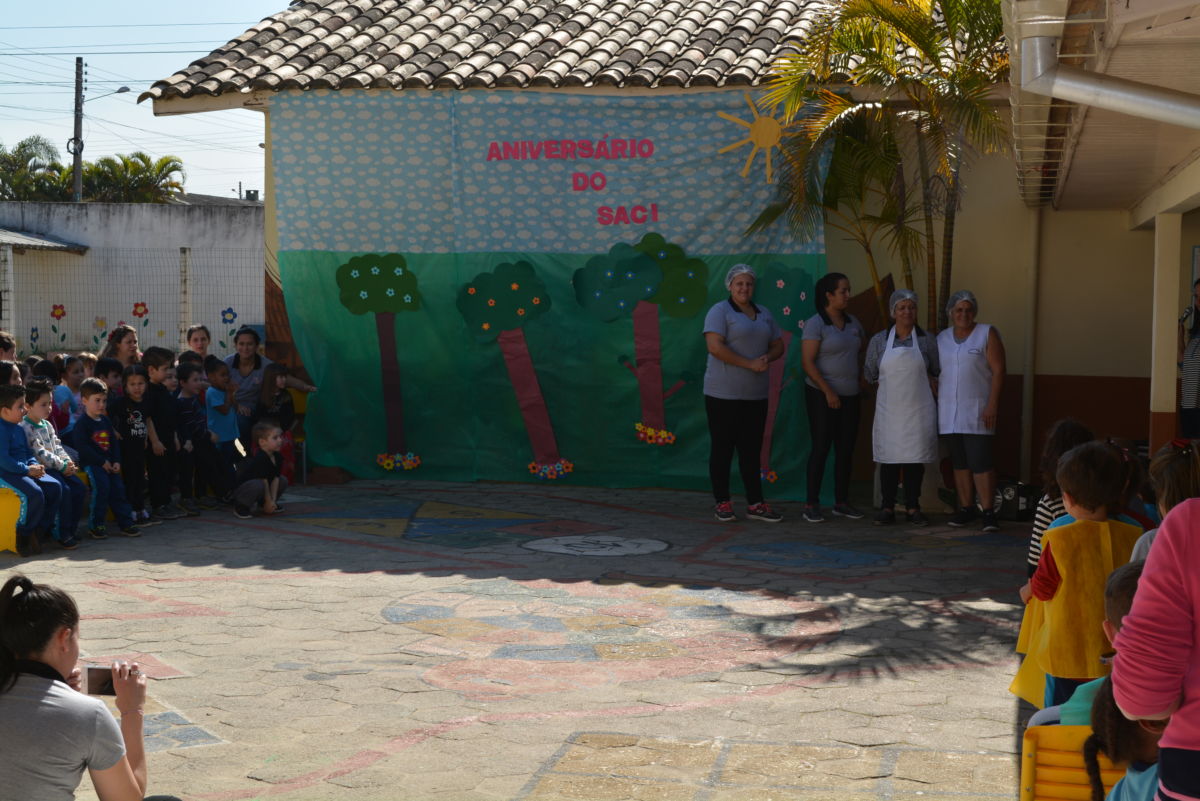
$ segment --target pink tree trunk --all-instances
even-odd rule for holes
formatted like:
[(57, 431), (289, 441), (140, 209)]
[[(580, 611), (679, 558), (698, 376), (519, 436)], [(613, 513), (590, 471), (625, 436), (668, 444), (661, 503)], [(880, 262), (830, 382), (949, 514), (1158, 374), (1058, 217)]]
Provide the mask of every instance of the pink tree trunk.
[(558, 462), (560, 458), (552, 425), (536, 373), (529, 353), (527, 341), (521, 328), (503, 331), (499, 334), (498, 340), (532, 449), (535, 462), (546, 465)]
[(661, 341), (658, 305), (640, 300), (632, 314), (634, 331), (636, 372), (641, 400), (642, 423), (658, 430), (665, 429), (664, 393), (661, 360)]
[(400, 371), (396, 345), (395, 324), (395, 312), (379, 312), (375, 314), (380, 354), (380, 365), (385, 417), (387, 454), (404, 454), (408, 452), (404, 431)]
[(770, 470), (770, 461), (773, 432), (785, 378), (787, 355), (793, 334), (786, 331), (781, 334), (784, 345), (784, 354), (778, 359), (771, 363), (769, 370), (769, 382), (768, 409), (760, 460), (761, 469), (765, 471)]

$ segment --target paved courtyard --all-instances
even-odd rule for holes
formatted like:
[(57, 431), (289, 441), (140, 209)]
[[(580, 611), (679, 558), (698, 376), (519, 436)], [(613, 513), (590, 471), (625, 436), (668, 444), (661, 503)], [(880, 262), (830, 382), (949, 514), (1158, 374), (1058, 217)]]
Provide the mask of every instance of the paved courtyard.
[[(1016, 705), (1006, 690), (1012, 671), (1027, 524), (1010, 524), (999, 535), (934, 526), (915, 530), (833, 520), (817, 526), (802, 523), (794, 504), (784, 524), (716, 523), (703, 493), (524, 485), (357, 482), (346, 486), (300, 486), (281, 517), (239, 520), (224, 511), (149, 529), (141, 539), (87, 542), (76, 552), (53, 551), (27, 561), (0, 554), (0, 568), (68, 588), (81, 604), (85, 661), (137, 656), (152, 678), (146, 715), (151, 791), (203, 801), (268, 798), (463, 801), (830, 801), (1011, 799), (1016, 793)], [(86, 779), (79, 797), (95, 798)]]

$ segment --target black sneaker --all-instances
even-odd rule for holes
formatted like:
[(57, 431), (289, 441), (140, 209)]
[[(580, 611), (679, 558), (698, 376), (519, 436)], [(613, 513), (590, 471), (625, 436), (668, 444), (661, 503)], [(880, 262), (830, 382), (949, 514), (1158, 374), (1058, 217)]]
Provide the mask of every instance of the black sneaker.
[(893, 509), (882, 509), (875, 517), (873, 521), (873, 525), (892, 525), (895, 521), (895, 513)]
[(714, 510), (714, 515), (717, 520), (723, 522), (731, 522), (737, 519), (730, 501), (716, 503)]
[(836, 504), (832, 509), (832, 515), (840, 517), (844, 517), (848, 519), (858, 520), (865, 517), (864, 513), (849, 504)]
[(201, 512), (199, 507), (193, 499), (181, 499), (177, 508), (183, 511), (186, 517), (197, 517), (201, 515)]
[(824, 522), (825, 519), (820, 510), (820, 507), (816, 505), (805, 505), (802, 515), (803, 520), (810, 523), (817, 523)]
[(153, 508), (152, 515), (164, 521), (178, 519), (183, 516), (182, 514), (175, 512), (170, 506), (165, 505)]
[(141, 537), (141, 530), (136, 526), (132, 524), (121, 528), (119, 530), (122, 536), (132, 538)]
[(75, 537), (71, 537), (65, 540), (64, 540), (59, 543), (60, 547), (64, 550), (73, 550), (78, 548), (79, 542)]
[(997, 520), (994, 509), (983, 510), (982, 519), (982, 531), (987, 532), (996, 532), (1000, 530), (1000, 526)]
[(252, 518), (251, 510), (247, 507), (241, 504), (235, 503), (234, 506), (234, 513), (237, 518), (242, 519), (248, 519)]
[(976, 511), (975, 507), (960, 507), (951, 517), (946, 523), (953, 527), (964, 527), (974, 519), (976, 515)]
[(156, 517), (151, 515), (147, 512), (143, 512), (141, 516), (136, 517), (135, 524), (142, 528), (161, 524), (163, 521)]
[(42, 544), (37, 533), (35, 532), (30, 534), (29, 543), (29, 547), (32, 555), (40, 555), (43, 551)]
[(773, 523), (782, 521), (782, 515), (774, 510), (765, 501), (760, 503), (748, 506), (746, 510), (746, 515), (747, 519)]
[(98, 527), (89, 529), (89, 535), (92, 539), (99, 540), (107, 539), (107, 535), (106, 530), (102, 527)]
[(927, 516), (922, 511), (918, 510), (911, 510), (907, 512), (907, 521), (909, 525), (920, 527), (928, 526), (930, 522)]

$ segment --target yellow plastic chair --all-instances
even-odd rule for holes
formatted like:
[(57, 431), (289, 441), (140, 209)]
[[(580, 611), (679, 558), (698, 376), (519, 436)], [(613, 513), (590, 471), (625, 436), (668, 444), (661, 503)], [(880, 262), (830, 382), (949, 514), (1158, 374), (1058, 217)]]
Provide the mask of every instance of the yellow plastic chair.
[[(1090, 726), (1047, 725), (1027, 728), (1023, 737), (1020, 791), (1020, 801), (1091, 801), (1092, 795), (1091, 787), (1084, 764), (1082, 750), (1084, 742), (1092, 732)], [(1106, 794), (1124, 775), (1126, 767), (1115, 765), (1100, 753), (1101, 776)]]
[(16, 492), (7, 488), (0, 488), (0, 552), (5, 550), (17, 553), (16, 532), (21, 510), (21, 500)]

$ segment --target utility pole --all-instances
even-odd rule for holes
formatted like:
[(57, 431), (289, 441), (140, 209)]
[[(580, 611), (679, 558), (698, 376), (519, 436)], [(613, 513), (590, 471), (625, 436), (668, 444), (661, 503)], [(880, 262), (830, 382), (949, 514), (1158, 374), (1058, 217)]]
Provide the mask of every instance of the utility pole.
[(73, 156), (73, 202), (82, 202), (82, 190), (83, 168), (82, 163), (83, 141), (82, 136), (83, 98), (84, 86), (83, 82), (84, 70), (83, 57), (76, 57), (75, 66), (74, 136), (67, 144), (67, 149)]

